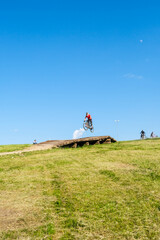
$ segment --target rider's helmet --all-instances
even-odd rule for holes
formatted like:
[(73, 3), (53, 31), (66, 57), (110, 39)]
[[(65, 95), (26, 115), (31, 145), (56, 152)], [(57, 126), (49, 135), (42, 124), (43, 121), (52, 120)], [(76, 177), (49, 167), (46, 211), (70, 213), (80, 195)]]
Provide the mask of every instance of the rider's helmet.
[(86, 116), (89, 115), (88, 111), (87, 113), (86, 111)]

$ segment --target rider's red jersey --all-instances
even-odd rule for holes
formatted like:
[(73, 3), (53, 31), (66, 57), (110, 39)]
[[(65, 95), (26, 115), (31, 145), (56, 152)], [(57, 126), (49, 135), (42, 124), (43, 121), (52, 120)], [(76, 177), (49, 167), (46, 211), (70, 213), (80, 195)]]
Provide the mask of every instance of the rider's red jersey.
[(86, 117), (89, 119), (87, 120), (91, 120), (92, 119), (90, 114), (89, 113)]

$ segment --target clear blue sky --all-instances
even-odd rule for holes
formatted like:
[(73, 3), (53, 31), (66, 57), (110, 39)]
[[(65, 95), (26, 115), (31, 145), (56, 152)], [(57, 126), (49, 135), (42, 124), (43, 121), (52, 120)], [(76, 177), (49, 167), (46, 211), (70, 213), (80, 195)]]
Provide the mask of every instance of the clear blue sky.
[[(119, 119), (119, 140), (126, 140), (139, 138), (139, 133), (143, 128), (149, 137), (151, 130), (160, 136), (160, 114), (159, 110), (160, 94), (160, 1), (129, 1), (85, 0), (77, 1), (73, 0), (31, 1), (6, 0), (0, 2), (0, 101), (1, 105), (0, 144), (23, 143), (31, 143), (35, 138), (39, 141), (51, 139), (67, 139), (72, 138), (73, 131), (82, 127), (84, 116), (87, 110), (92, 116), (95, 129), (94, 135), (110, 135), (116, 138), (115, 124), (114, 120)], [(83, 136), (91, 135), (88, 133)]]

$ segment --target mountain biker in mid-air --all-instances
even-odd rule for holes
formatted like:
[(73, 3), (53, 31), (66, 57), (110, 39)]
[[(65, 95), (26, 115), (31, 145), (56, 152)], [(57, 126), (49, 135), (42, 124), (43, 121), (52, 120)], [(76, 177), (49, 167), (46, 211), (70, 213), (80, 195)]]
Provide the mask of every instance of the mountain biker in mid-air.
[(92, 122), (92, 118), (90, 114), (87, 112), (86, 111), (86, 115), (84, 121), (85, 123), (87, 117), (89, 119), (87, 120), (89, 125), (89, 127), (90, 125), (92, 129), (93, 127)]

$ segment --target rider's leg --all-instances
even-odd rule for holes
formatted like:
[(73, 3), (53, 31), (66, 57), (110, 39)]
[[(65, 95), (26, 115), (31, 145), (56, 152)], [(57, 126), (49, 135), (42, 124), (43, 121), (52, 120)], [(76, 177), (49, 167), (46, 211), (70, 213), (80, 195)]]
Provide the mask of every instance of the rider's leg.
[(90, 125), (92, 129), (93, 128), (92, 121), (92, 119), (87, 120), (89, 121), (89, 127)]

